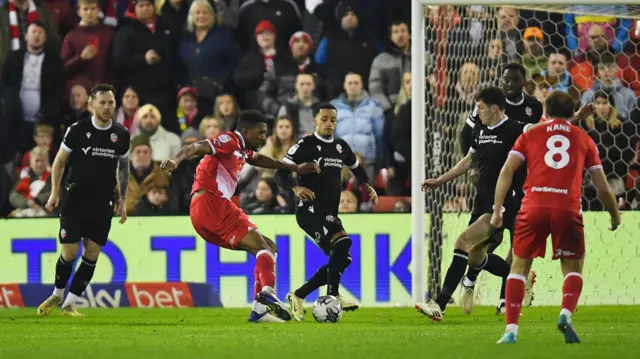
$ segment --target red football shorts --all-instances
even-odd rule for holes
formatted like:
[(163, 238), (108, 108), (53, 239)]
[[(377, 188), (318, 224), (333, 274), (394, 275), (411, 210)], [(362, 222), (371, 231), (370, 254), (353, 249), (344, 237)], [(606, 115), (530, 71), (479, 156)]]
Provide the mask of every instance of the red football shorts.
[(570, 259), (579, 259), (583, 257), (585, 252), (584, 229), (582, 214), (564, 210), (540, 207), (521, 210), (517, 215), (516, 219), (514, 241), (513, 246), (514, 254), (521, 258), (532, 259), (536, 257), (544, 257), (548, 235), (552, 236), (553, 259), (565, 258)]
[(194, 197), (191, 202), (190, 207), (190, 215), (193, 227), (200, 236), (208, 242), (217, 246), (229, 249), (236, 249), (241, 240), (251, 231), (257, 229), (245, 213), (232, 202), (209, 192), (205, 191)]

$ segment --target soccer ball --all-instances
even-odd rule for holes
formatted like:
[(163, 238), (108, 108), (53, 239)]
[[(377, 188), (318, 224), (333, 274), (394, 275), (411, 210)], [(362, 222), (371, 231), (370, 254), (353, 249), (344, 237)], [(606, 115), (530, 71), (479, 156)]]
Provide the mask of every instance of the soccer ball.
[(342, 317), (343, 310), (339, 300), (334, 296), (328, 295), (326, 296), (321, 296), (314, 302), (312, 312), (313, 316), (317, 322), (322, 323), (336, 323), (340, 321)]

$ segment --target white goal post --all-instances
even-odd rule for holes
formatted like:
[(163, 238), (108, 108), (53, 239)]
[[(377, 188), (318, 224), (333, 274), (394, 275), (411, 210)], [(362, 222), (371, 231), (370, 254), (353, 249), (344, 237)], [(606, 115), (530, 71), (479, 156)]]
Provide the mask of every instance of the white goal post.
[[(412, 38), (411, 44), (412, 72), (412, 91), (411, 154), (412, 158), (411, 171), (412, 207), (412, 301), (424, 301), (430, 290), (433, 291), (434, 286), (427, 286), (429, 265), (427, 261), (428, 240), (434, 236), (433, 224), (430, 224), (431, 229), (427, 227), (426, 215), (430, 212), (439, 210), (433, 204), (429, 205), (432, 196), (439, 196), (439, 194), (426, 194), (421, 191), (421, 185), (427, 174), (427, 167), (443, 166), (433, 154), (437, 151), (441, 152), (445, 149), (437, 149), (438, 143), (432, 138), (426, 138), (432, 133), (427, 133), (428, 123), (431, 119), (427, 117), (425, 93), (426, 82), (425, 65), (426, 61), (425, 28), (425, 13), (427, 6), (450, 5), (481, 5), (493, 7), (506, 6), (512, 6), (520, 9), (563, 12), (570, 5), (599, 5), (604, 8), (613, 5), (631, 5), (634, 1), (626, 0), (608, 0), (604, 2), (595, 0), (573, 0), (533, 2), (529, 0), (511, 0), (504, 4), (500, 4), (493, 0), (412, 0), (411, 30)], [(634, 16), (624, 15), (616, 13), (615, 7), (611, 6), (609, 10), (605, 9), (601, 14), (612, 15), (618, 17), (627, 17), (638, 18), (638, 12), (634, 12)], [(455, 238), (448, 238), (449, 242)], [(438, 293), (429, 293), (433, 296)], [(440, 233), (441, 237), (447, 235)], [(441, 275), (438, 270), (437, 276)], [(439, 277), (437, 281), (439, 287)]]

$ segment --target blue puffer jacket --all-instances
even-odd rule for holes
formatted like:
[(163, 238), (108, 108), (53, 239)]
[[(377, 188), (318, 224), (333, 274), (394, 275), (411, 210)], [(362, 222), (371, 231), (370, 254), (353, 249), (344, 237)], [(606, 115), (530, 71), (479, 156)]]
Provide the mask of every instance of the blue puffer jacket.
[(351, 147), (354, 152), (359, 152), (363, 157), (366, 164), (371, 165), (382, 159), (383, 148), (382, 135), (384, 123), (384, 117), (382, 108), (374, 98), (369, 96), (367, 92), (363, 91), (362, 95), (354, 101), (348, 101), (344, 94), (330, 102), (336, 107), (338, 113), (337, 126), (335, 133), (336, 137), (344, 139)]

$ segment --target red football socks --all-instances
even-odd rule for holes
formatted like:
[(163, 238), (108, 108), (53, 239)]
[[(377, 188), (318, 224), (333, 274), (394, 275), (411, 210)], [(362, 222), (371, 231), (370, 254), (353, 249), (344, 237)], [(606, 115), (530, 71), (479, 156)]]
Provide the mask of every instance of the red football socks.
[(524, 298), (525, 292), (526, 277), (518, 274), (510, 274), (507, 279), (506, 288), (506, 321), (507, 325), (513, 324), (517, 325), (520, 316), (522, 304)]
[(258, 274), (256, 278), (260, 283), (261, 287), (268, 286), (274, 289), (275, 285), (275, 261), (273, 253), (267, 250), (262, 250), (257, 253), (256, 258), (256, 264), (254, 273)]
[(583, 279), (580, 273), (574, 272), (566, 274), (563, 285), (563, 290), (562, 309), (566, 309), (572, 313), (574, 312), (578, 302), (581, 292), (583, 284)]

